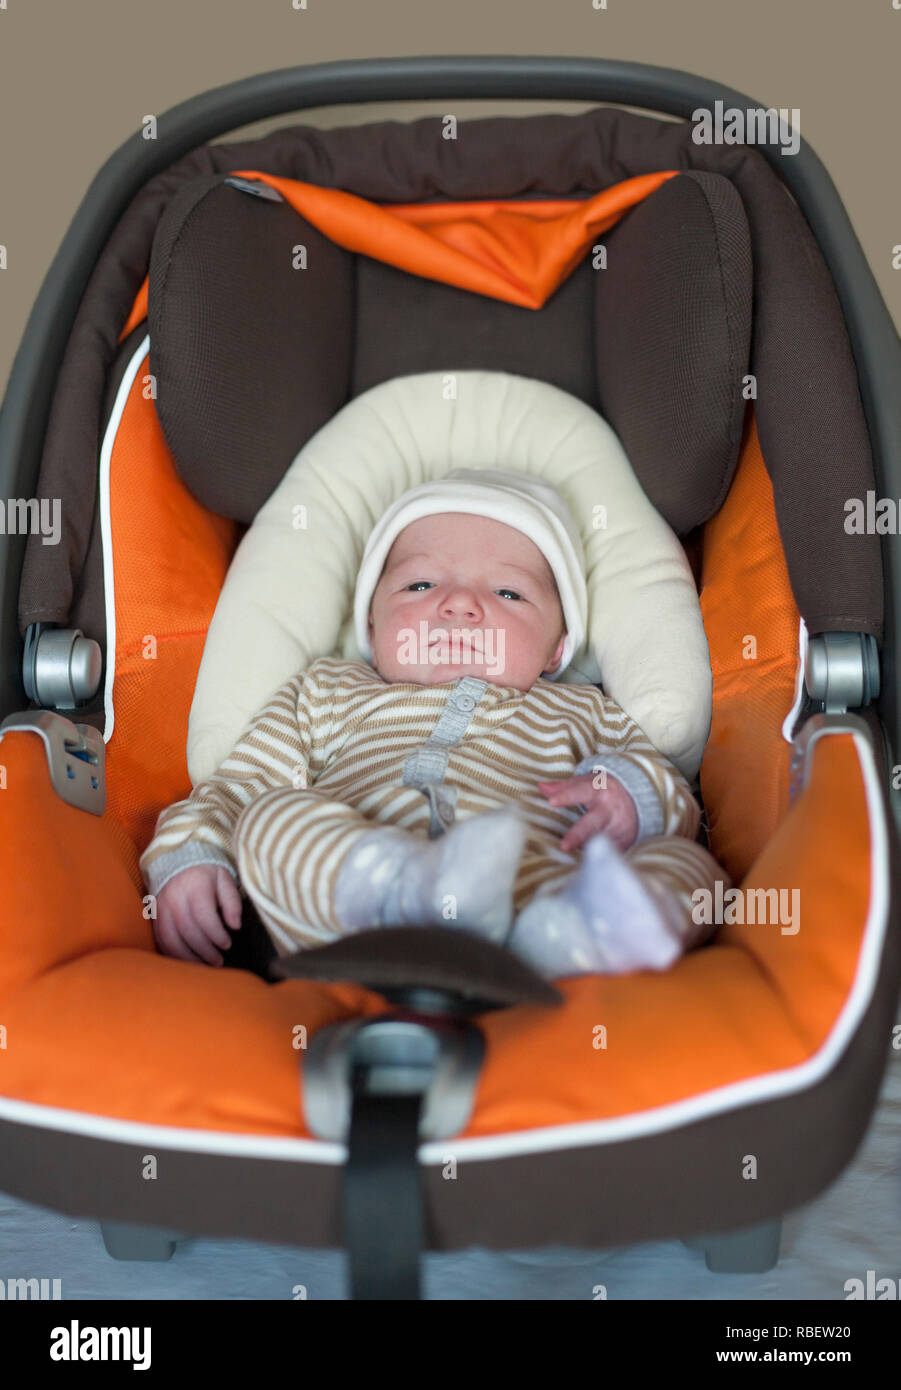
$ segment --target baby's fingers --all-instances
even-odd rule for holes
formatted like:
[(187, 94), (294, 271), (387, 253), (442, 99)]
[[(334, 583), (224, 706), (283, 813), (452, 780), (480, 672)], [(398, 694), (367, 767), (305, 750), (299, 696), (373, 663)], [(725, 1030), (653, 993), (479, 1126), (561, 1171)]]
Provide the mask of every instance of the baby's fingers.
[[(194, 952), (205, 963), (215, 966), (221, 966), (223, 962), (223, 957), (211, 940), (205, 925), (197, 921), (192, 917), (185, 914), (180, 924), (180, 933), (182, 942)], [(220, 923), (219, 930), (224, 930)]]
[(220, 868), (217, 873), (216, 885), (218, 901), (222, 916), (228, 926), (234, 930), (240, 929), (242, 918), (242, 904), (239, 890), (231, 874), (225, 868)]
[(538, 788), (552, 806), (559, 806), (578, 805), (583, 803), (592, 790), (591, 777), (589, 773), (580, 776), (559, 781), (542, 782), (538, 783)]
[[(214, 893), (202, 893), (191, 899), (189, 924), (201, 932), (212, 949), (213, 943), (227, 950), (231, 945), (232, 939), (220, 918)], [(188, 937), (189, 943), (196, 950), (200, 949), (195, 940), (195, 932)], [(214, 951), (215, 960), (210, 963), (220, 963), (220, 956)], [(202, 952), (206, 960), (210, 957)]]
[(158, 920), (154, 924), (154, 934), (158, 948), (162, 954), (193, 963), (204, 963), (202, 957), (194, 952), (183, 938), (180, 923), (170, 909), (160, 904)]
[(601, 811), (594, 810), (583, 814), (565, 833), (560, 842), (560, 849), (565, 852), (581, 848), (591, 837), (605, 829), (607, 820), (606, 815)]

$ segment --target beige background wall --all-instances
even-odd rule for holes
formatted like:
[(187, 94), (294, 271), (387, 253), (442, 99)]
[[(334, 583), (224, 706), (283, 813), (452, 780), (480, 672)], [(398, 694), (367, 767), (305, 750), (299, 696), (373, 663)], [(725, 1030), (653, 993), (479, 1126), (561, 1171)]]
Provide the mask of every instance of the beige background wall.
[[(291, 0), (0, 0), (0, 243), (7, 248), (8, 269), (0, 272), (0, 394), (5, 385), (31, 306), (75, 210), (97, 170), (149, 113), (158, 115), (193, 95), (256, 73), (288, 66), (350, 58), (453, 54), (534, 54), (615, 58), (683, 69), (732, 87), (760, 105), (800, 109), (800, 132), (822, 158), (841, 196), (895, 321), (901, 325), (901, 270), (892, 269), (892, 247), (901, 243), (901, 179), (897, 143), (901, 127), (901, 0), (607, 0), (607, 9), (593, 9), (592, 0), (306, 0), (307, 9), (293, 9)], [(317, 125), (453, 112), (459, 116), (586, 110), (585, 103), (440, 102), (322, 109), (297, 118)], [(257, 133), (293, 122), (288, 114), (248, 128)]]

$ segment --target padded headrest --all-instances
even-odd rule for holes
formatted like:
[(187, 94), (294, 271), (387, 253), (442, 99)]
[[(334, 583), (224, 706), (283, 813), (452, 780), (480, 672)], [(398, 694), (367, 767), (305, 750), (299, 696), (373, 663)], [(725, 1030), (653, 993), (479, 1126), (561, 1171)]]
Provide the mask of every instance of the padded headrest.
[(407, 489), (460, 468), (505, 468), (533, 474), (557, 486), (578, 525), (584, 550), (589, 601), (587, 643), (564, 673), (564, 681), (597, 683), (631, 715), (655, 745), (692, 780), (697, 771), (710, 728), (713, 678), (694, 577), (680, 542), (646, 497), (612, 428), (585, 404), (549, 384), (500, 372), (423, 373), (381, 384), (348, 404), (306, 444), (239, 544), (209, 627), (189, 722), (188, 769), (195, 785), (213, 772), (230, 752), (246, 724), (284, 681), (318, 657), (336, 654), (359, 660), (350, 611), (359, 564), (370, 531), (392, 502)]
[[(177, 470), (194, 495), (213, 512), (250, 523), (299, 450), (354, 393), (357, 380), (370, 384), (416, 371), (440, 368), (502, 370), (556, 382), (600, 410), (619, 435), (648, 497), (677, 534), (685, 534), (719, 510), (736, 467), (746, 405), (741, 382), (748, 369), (753, 294), (748, 223), (738, 191), (724, 176), (692, 170), (669, 179), (605, 233), (606, 268), (596, 268), (593, 246), (565, 284), (535, 311), (392, 270), (388, 276), (370, 273), (376, 263), (335, 243), (285, 202), (253, 195), (211, 174), (188, 184), (171, 200), (157, 227), (149, 270), (150, 369), (157, 381), (157, 412)], [(305, 268), (297, 268), (299, 246), (305, 247)], [(567, 369), (567, 352), (580, 360)]]

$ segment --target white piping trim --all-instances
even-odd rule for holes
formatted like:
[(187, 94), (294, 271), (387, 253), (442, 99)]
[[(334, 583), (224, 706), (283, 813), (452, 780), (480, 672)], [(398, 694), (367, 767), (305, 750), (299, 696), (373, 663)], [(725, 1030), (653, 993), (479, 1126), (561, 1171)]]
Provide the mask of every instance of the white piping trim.
[(346, 1146), (314, 1139), (286, 1138), (184, 1128), (131, 1121), (0, 1097), (0, 1119), (126, 1144), (164, 1147), (175, 1150), (335, 1164), (346, 1160)]
[(796, 680), (796, 690), (793, 704), (782, 725), (782, 736), (788, 743), (792, 744), (792, 731), (803, 704), (805, 692), (804, 679), (805, 662), (808, 643), (808, 632), (805, 621), (802, 616), (799, 620), (799, 662)]
[(109, 742), (114, 726), (113, 689), (115, 670), (116, 636), (115, 605), (115, 582), (111, 528), (110, 495), (110, 467), (113, 448), (130, 390), (142, 362), (149, 352), (149, 333), (144, 338), (131, 359), (120, 383), (102, 443), (99, 464), (98, 494), (102, 544), (104, 593), (106, 624), (106, 673), (104, 693), (105, 723), (103, 733), (104, 742)]
[[(431, 1141), (418, 1150), (421, 1164), (445, 1164), (449, 1153), (462, 1160), (493, 1159), (608, 1143), (660, 1132), (721, 1112), (805, 1089), (822, 1079), (837, 1061), (863, 1015), (875, 984), (888, 919), (889, 897), (888, 841), (875, 762), (867, 739), (856, 730), (826, 729), (821, 738), (837, 733), (852, 736), (862, 769), (871, 835), (871, 895), (855, 979), (832, 1030), (818, 1052), (802, 1064), (725, 1086), (686, 1100), (610, 1120), (580, 1122), (478, 1138)], [(286, 1139), (154, 1125), (94, 1115), (0, 1097), (0, 1118), (119, 1142), (227, 1155), (338, 1164), (346, 1160), (346, 1145), (311, 1139)]]

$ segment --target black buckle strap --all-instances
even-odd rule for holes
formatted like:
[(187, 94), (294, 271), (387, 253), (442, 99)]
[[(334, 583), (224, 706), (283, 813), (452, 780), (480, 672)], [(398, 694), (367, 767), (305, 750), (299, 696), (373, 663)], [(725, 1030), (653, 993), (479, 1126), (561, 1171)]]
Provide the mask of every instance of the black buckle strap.
[(484, 1049), (484, 1037), (474, 1022), (458, 1014), (459, 1000), (450, 992), (426, 989), (396, 990), (405, 1001), (398, 1013), (327, 1026), (312, 1037), (304, 1071), (304, 1109), (310, 1130), (321, 1137), (347, 1141), (348, 1155), (343, 1176), (343, 1240), (350, 1257), (351, 1298), (363, 1300), (420, 1300), (420, 1260), (424, 1239), (424, 1191), (418, 1156), (419, 1143), (454, 1135), (465, 1129), (472, 1107)]
[(350, 1297), (354, 1300), (419, 1300), (421, 1296), (420, 1258), (423, 1245), (423, 1206), (422, 1177), (417, 1158), (422, 1095), (385, 1096), (368, 1094), (354, 1082), (347, 1162), (344, 1175), (344, 1242), (350, 1259)]

